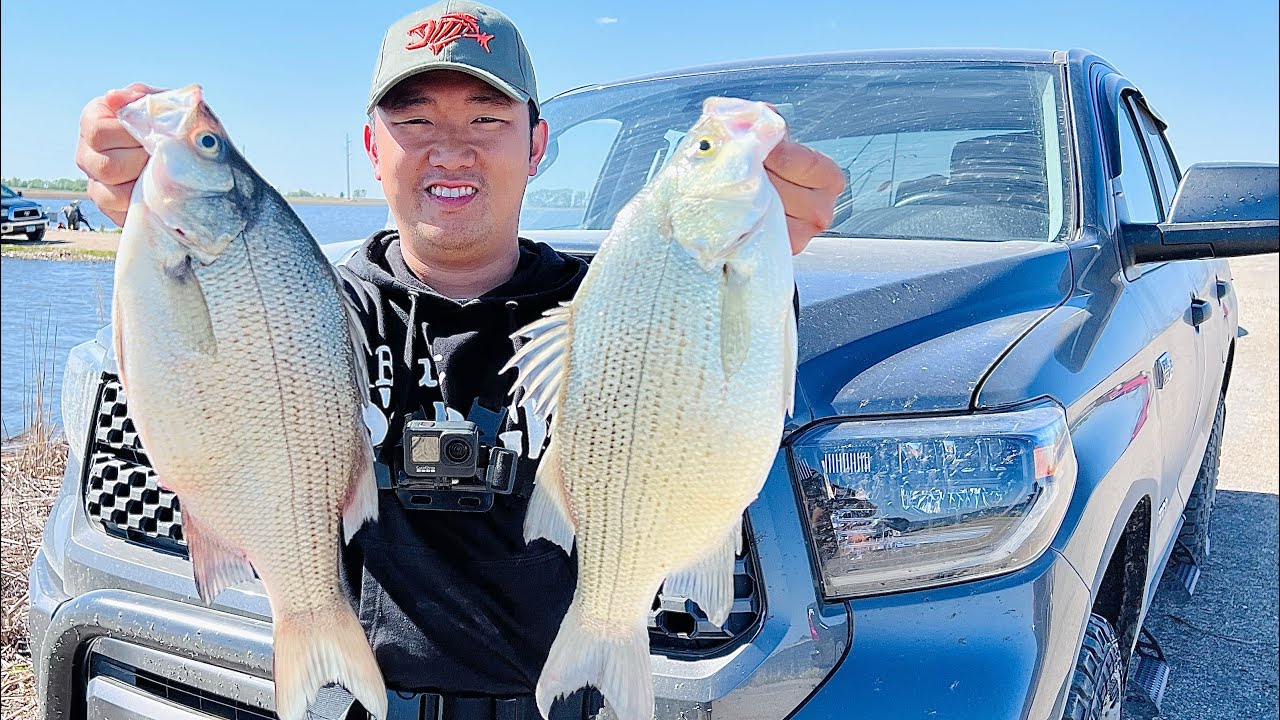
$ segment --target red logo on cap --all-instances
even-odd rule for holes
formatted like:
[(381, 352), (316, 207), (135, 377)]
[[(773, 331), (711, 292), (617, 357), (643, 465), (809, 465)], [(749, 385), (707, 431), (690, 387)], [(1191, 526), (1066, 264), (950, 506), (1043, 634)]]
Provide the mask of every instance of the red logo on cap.
[(487, 52), (491, 52), (488, 43), (496, 36), (480, 32), (478, 19), (471, 14), (461, 13), (446, 13), (437, 20), (430, 20), (409, 29), (408, 33), (413, 39), (406, 45), (406, 49), (411, 50), (427, 47), (435, 54), (439, 54), (444, 47), (461, 38), (475, 39)]

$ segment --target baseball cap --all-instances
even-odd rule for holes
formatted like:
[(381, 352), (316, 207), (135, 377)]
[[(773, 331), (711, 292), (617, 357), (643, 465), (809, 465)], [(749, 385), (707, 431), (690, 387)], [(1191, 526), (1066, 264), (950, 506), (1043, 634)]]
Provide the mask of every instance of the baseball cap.
[(486, 5), (466, 0), (444, 0), (405, 16), (390, 26), (383, 40), (374, 73), (367, 109), (370, 113), (392, 87), (407, 78), (429, 70), (454, 70), (467, 73), (485, 81), (515, 100), (522, 102), (532, 101), (537, 105), (536, 81), (529, 53), (517, 28), (503, 13)]

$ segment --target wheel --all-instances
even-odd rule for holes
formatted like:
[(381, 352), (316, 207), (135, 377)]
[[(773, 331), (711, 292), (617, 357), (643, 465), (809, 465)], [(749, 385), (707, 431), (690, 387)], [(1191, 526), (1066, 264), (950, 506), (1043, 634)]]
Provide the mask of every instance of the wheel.
[(45, 234), (45, 227), (41, 227), (36, 229), (27, 231), (26, 236), (28, 241), (38, 242), (42, 240)]
[(1203, 565), (1210, 555), (1211, 550), (1210, 535), (1210, 523), (1212, 510), (1216, 499), (1221, 443), (1225, 419), (1225, 397), (1220, 397), (1209, 440), (1196, 481), (1184, 510), (1184, 521), (1178, 540), (1191, 554), (1198, 564)]
[(1090, 618), (1072, 680), (1063, 715), (1063, 720), (1120, 720), (1124, 688), (1124, 665), (1118, 639), (1109, 621), (1094, 613)]

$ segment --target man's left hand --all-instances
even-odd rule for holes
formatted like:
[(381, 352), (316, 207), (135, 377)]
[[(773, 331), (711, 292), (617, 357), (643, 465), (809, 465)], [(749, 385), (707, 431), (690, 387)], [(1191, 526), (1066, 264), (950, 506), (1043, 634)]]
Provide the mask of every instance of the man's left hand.
[(828, 229), (832, 221), (835, 202), (845, 185), (844, 175), (839, 166), (829, 157), (815, 150), (789, 140), (782, 140), (765, 159), (764, 166), (781, 199), (786, 216), (793, 255), (802, 252), (814, 236)]

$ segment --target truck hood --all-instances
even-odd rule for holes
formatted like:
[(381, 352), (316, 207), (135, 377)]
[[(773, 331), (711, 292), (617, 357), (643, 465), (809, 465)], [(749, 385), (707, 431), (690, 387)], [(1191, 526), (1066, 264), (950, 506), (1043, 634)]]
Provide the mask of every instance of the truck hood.
[[(1019, 241), (991, 242), (865, 239), (820, 236), (796, 260), (796, 281), (800, 300), (798, 390), (793, 428), (810, 420), (834, 416), (968, 410), (977, 385), (1014, 342), (1068, 296), (1072, 283), (1069, 249), (1063, 243)], [(606, 231), (526, 231), (522, 236), (589, 259), (605, 236)], [(331, 261), (343, 261), (363, 240), (323, 246)]]
[(977, 385), (1013, 343), (1069, 295), (1071, 284), (1070, 254), (1065, 244), (1046, 242), (994, 242), (816, 238), (796, 260), (796, 278), (801, 301), (798, 381), (800, 397), (813, 419), (835, 416), (968, 410)]

